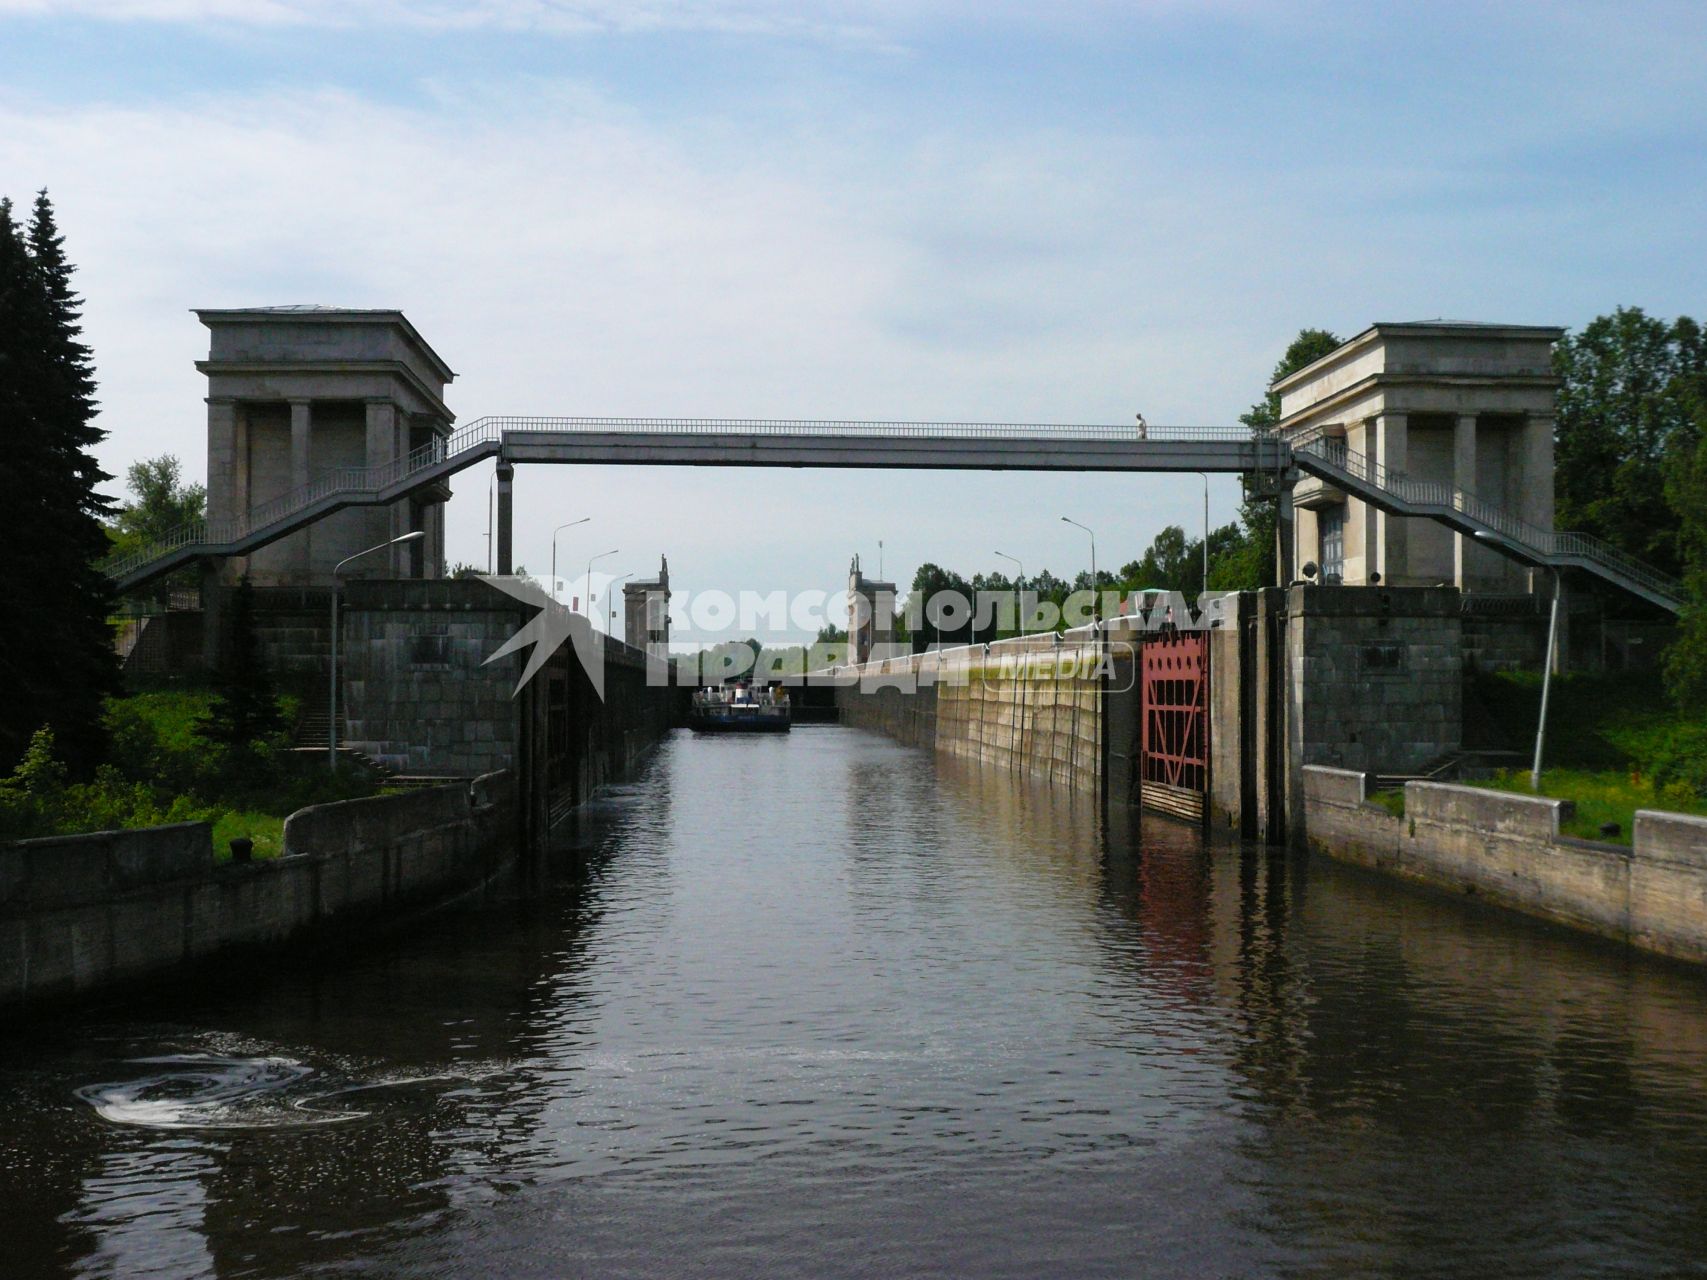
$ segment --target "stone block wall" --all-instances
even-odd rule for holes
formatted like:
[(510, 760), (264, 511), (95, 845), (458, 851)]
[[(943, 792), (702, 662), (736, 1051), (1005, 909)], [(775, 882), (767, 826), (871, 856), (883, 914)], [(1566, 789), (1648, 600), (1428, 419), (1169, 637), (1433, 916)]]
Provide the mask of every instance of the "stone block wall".
[(937, 688), (932, 684), (909, 689), (885, 683), (864, 689), (852, 682), (837, 685), (835, 692), (840, 723), (880, 732), (905, 745), (935, 749), (936, 743)]
[(1294, 766), (1323, 765), (1385, 773), (1411, 772), (1459, 749), (1462, 737), (1462, 639), (1458, 592), (1450, 588), (1293, 587), (1288, 596), (1288, 655), (1291, 666), (1290, 717)]
[(36, 840), (0, 847), (0, 1007), (33, 1004), (164, 975), (191, 963), (207, 963), (237, 951), (304, 941), (355, 918), (383, 923), (486, 882), (516, 851), (517, 797), (513, 776), (501, 774), (417, 792), (311, 807), (287, 818), (281, 857), (251, 864), (215, 864), (207, 823)]
[(1308, 766), (1304, 771), (1305, 817), (1308, 847), (1325, 855), (1488, 901), (1674, 958), (1707, 964), (1707, 819), (1648, 811), (1638, 812), (1630, 848), (1560, 836), (1560, 822), (1570, 814), (1570, 802), (1448, 784), (1408, 782), (1402, 818), (1368, 802), (1369, 776), (1363, 772)]
[(1101, 682), (1080, 670), (1074, 650), (1064, 661), (1049, 653), (1031, 654), (1023, 667), (1001, 665), (984, 658), (968, 664), (938, 686), (936, 750), (1070, 789), (1095, 792), (1101, 783)]
[(344, 699), (343, 741), (405, 773), (470, 777), (515, 765), (523, 730), (524, 699), (512, 696), (522, 667), (517, 656), (486, 662), (534, 613), (480, 581), (355, 581), (346, 588), (347, 605), (341, 623), (340, 681)]
[(0, 912), (12, 913), (65, 905), (207, 874), (214, 866), (210, 826), (203, 821), (136, 830), (103, 832), (41, 838), (0, 846)]
[(1462, 620), (1463, 665), (1466, 671), (1540, 671), (1546, 650), (1548, 620), (1545, 614), (1532, 608), (1528, 612), (1508, 614), (1467, 614)]

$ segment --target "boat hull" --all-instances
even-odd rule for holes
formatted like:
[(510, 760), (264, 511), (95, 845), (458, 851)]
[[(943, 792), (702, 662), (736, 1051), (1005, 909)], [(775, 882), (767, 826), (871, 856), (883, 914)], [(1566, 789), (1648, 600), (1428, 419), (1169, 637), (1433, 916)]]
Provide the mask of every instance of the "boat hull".
[(757, 733), (785, 733), (791, 729), (791, 717), (787, 708), (737, 711), (726, 708), (708, 709), (695, 708), (689, 715), (689, 727), (696, 732), (734, 734)]

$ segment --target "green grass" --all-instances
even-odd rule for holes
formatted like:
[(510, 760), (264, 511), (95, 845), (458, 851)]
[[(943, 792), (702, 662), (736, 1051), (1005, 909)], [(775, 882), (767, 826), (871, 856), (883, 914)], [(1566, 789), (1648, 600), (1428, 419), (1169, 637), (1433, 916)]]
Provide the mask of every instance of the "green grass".
[(1402, 787), (1394, 789), (1372, 793), (1368, 798), (1370, 802), (1385, 810), (1396, 817), (1403, 817), (1405, 812), (1405, 794)]
[[(1563, 828), (1573, 836), (1629, 842), (1634, 811), (1642, 807), (1697, 814), (1707, 813), (1707, 722), (1679, 711), (1668, 700), (1656, 673), (1583, 673), (1554, 678), (1550, 700), (1542, 782), (1543, 795), (1573, 800), (1577, 813)], [(1465, 690), (1466, 747), (1528, 753), (1532, 750), (1542, 688), (1540, 674), (1504, 674), (1475, 676)], [(1482, 785), (1529, 794), (1528, 770), (1514, 769)], [(1599, 827), (1608, 821), (1620, 824), (1617, 837), (1601, 837)]]
[[(1707, 801), (1685, 785), (1656, 786), (1645, 778), (1620, 772), (1555, 769), (1542, 771), (1540, 795), (1573, 801), (1575, 814), (1561, 823), (1561, 833), (1578, 838), (1628, 844), (1632, 841), (1634, 813), (1639, 809), (1654, 809), (1707, 816)], [(1507, 770), (1488, 780), (1472, 781), (1469, 785), (1533, 796), (1529, 771)], [(1610, 822), (1619, 824), (1616, 835), (1601, 835), (1601, 825)]]
[(115, 713), (130, 713), (146, 723), (153, 731), (163, 749), (174, 752), (195, 752), (202, 745), (195, 733), (196, 722), (207, 714), (213, 695), (209, 689), (177, 689), (138, 693), (114, 700), (112, 706)]
[(226, 810), (213, 821), (212, 839), (216, 861), (223, 862), (230, 860), (230, 841), (235, 838), (248, 837), (253, 841), (253, 857), (258, 860), (279, 857), (282, 851), (284, 816), (247, 810)]

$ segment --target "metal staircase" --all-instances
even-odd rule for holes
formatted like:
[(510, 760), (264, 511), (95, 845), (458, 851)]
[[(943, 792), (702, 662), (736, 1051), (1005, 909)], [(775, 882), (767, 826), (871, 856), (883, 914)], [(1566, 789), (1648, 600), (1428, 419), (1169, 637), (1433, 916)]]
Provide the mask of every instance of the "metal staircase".
[(1432, 519), (1524, 563), (1545, 568), (1581, 570), (1675, 614), (1683, 605), (1681, 585), (1674, 579), (1592, 535), (1551, 530), (1527, 522), (1470, 493), (1443, 483), (1415, 479), (1371, 461), (1363, 454), (1351, 451), (1340, 438), (1314, 430), (1289, 439), (1294, 466), (1385, 512), (1400, 516)]
[(102, 566), (118, 594), (125, 594), (173, 570), (202, 558), (249, 554), (344, 507), (364, 505), (386, 505), (439, 482), (455, 472), (497, 452), (503, 435), (497, 419), (483, 419), (391, 463), (372, 467), (330, 467), (313, 482), (258, 507), (241, 517), (220, 521), (199, 520), (182, 525), (163, 538), (127, 556), (115, 558)]

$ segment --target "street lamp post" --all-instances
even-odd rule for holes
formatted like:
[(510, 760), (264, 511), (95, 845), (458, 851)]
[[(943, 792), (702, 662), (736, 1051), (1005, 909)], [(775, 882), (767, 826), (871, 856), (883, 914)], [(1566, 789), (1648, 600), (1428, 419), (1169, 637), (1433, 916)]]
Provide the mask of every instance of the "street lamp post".
[(339, 595), (340, 589), (338, 576), (347, 565), (362, 557), (398, 544), (415, 541), (425, 537), (425, 531), (417, 530), (366, 549), (342, 560), (333, 568), (330, 617), (331, 644), (328, 731), (328, 767), (335, 773), (337, 762), (338, 714)]
[(591, 516), (578, 519), (559, 526), (553, 531), (552, 538), (551, 578), (552, 585), (551, 592), (554, 601), (558, 596), (557, 559), (558, 535), (564, 530), (588, 522)]
[(1018, 576), (1016, 580), (1016, 613), (1015, 617), (1016, 629), (1016, 635), (1023, 633), (1024, 624), (1022, 615), (1023, 607), (1023, 594), (1025, 574), (1023, 564), (1018, 558), (999, 551), (993, 551), (994, 555), (1015, 564), (1018, 570)]
[(488, 550), (488, 563), (487, 572), (490, 576), (494, 571), (494, 515), (495, 489), (497, 477), (495, 472), (488, 485), (488, 521), (485, 534)]
[(1091, 566), (1091, 579), (1093, 602), (1093, 624), (1100, 619), (1098, 574), (1097, 573), (1095, 535), (1092, 529), (1063, 515), (1061, 520), (1087, 533), (1090, 538)]
[(1557, 654), (1557, 631), (1562, 590), (1562, 581), (1560, 572), (1556, 567), (1553, 571), (1554, 587), (1550, 613), (1547, 649), (1545, 660), (1541, 700), (1531, 777), (1532, 791), (1539, 793), (1548, 710), (1551, 676)]
[[(1551, 675), (1557, 659), (1557, 631), (1563, 586), (1561, 571), (1553, 567), (1553, 589), (1549, 620), (1547, 647), (1544, 658), (1543, 681), (1531, 775), (1531, 790), (1539, 794), (1550, 693)], [(1512, 553), (1516, 550), (1508, 540), (1486, 531), (1476, 530), (1473, 537)], [(1519, 554), (1513, 556), (1521, 562), (1527, 559)]]
[(587, 563), (585, 578), (585, 588), (587, 596), (585, 613), (590, 622), (592, 618), (591, 606), (593, 602), (593, 597), (591, 577), (591, 570), (594, 563), (619, 553), (617, 549), (612, 550), (592, 556)]

